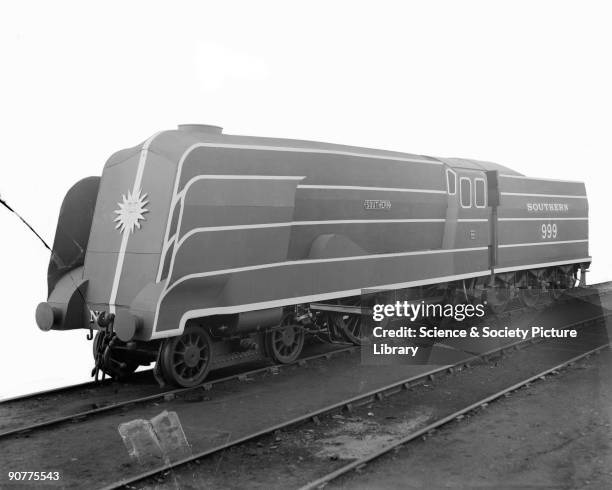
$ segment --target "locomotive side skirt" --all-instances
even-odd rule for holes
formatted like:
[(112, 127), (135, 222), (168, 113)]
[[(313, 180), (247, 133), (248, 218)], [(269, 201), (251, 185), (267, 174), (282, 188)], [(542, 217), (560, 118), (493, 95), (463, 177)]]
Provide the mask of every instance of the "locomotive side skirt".
[[(396, 289), (489, 275), (487, 247), (478, 247), (473, 249), (408, 252), (402, 254), (374, 255), (288, 262), (195, 274), (183, 277), (164, 293), (161, 304), (165, 307), (158, 311), (156, 338), (181, 332), (187, 319), (218, 314), (236, 313), (249, 310), (277, 307), (312, 301), (319, 301), (361, 294), (362, 290), (368, 288), (385, 288)], [(205, 294), (198, 294), (200, 308), (185, 311), (185, 299), (191, 296), (195, 290)], [(234, 297), (239, 297), (245, 303), (233, 304)], [(413, 278), (406, 282), (407, 277)]]

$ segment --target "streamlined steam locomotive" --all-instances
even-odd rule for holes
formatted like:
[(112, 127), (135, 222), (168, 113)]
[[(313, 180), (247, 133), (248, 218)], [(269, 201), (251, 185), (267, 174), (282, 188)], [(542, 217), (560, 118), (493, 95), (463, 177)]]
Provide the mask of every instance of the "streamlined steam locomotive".
[(75, 184), (68, 192), (61, 207), (48, 274), (48, 300), (37, 307), (36, 320), (41, 330), (97, 329), (94, 347), (97, 368), (112, 376), (122, 376), (153, 361), (167, 382), (187, 387), (201, 383), (210, 370), (249, 359), (267, 357), (281, 363), (293, 362), (301, 353), (306, 332), (317, 332), (358, 344), (363, 298), (385, 299), (385, 294), (414, 300), (444, 298), (454, 292), (474, 302), (486, 299), (493, 311), (500, 311), (516, 295), (526, 304), (536, 303), (543, 292), (552, 295), (573, 286), (589, 265), (588, 244), (588, 204), (584, 183), (531, 178), (495, 163), (455, 158), (440, 158), (306, 141), (227, 135), (215, 126), (183, 125), (174, 130), (159, 132), (135, 147), (117, 152), (107, 161), (101, 177), (89, 177)]

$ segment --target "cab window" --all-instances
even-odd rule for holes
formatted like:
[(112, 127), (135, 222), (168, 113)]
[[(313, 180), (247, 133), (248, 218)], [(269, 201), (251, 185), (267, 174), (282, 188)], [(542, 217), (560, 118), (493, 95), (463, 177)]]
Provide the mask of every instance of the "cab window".
[(486, 189), (485, 180), (478, 177), (475, 181), (475, 206), (478, 208), (482, 208), (486, 207)]
[(446, 173), (447, 187), (447, 191), (449, 195), (455, 195), (456, 193), (456, 173), (452, 170), (447, 168)]
[(472, 203), (472, 187), (471, 180), (465, 176), (460, 179), (460, 200), (462, 208), (467, 208), (471, 207)]

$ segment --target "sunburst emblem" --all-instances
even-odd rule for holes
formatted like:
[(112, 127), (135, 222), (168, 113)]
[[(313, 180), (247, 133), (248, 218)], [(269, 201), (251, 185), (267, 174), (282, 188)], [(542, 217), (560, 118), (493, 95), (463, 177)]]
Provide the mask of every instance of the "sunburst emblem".
[(119, 208), (113, 212), (118, 215), (113, 221), (117, 222), (116, 228), (122, 233), (127, 231), (131, 233), (134, 231), (134, 227), (140, 229), (141, 225), (139, 220), (144, 220), (144, 214), (148, 212), (145, 206), (149, 203), (146, 193), (141, 195), (141, 189), (132, 192), (128, 191), (127, 195), (122, 195), (122, 202), (118, 202)]

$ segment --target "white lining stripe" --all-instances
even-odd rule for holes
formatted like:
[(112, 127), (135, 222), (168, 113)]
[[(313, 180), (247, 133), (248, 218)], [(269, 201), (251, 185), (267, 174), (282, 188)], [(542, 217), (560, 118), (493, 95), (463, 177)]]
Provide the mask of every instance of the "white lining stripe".
[[(168, 215), (163, 248), (166, 252), (160, 256), (160, 260), (156, 280), (160, 283), (167, 252), (169, 245), (169, 236), (171, 224), (175, 206), (180, 199), (178, 190), (182, 173), (182, 169), (187, 158), (195, 149), (208, 147), (213, 148), (226, 148), (241, 149), (264, 150), (306, 153), (333, 154), (383, 160), (389, 160), (436, 165), (444, 166), (442, 162), (433, 160), (415, 159), (400, 157), (367, 154), (350, 152), (335, 150), (326, 150), (288, 147), (279, 147), (256, 145), (222, 144), (215, 143), (195, 143), (186, 149), (183, 153), (178, 163), (176, 173), (172, 199)], [(176, 247), (174, 247), (171, 261), (167, 277), (165, 281), (162, 294), (158, 300), (153, 327), (153, 334), (156, 330), (158, 316), (162, 298), (168, 290), (168, 286), (174, 265), (174, 260), (176, 253)], [(181, 226), (183, 210), (183, 206), (181, 203), (181, 209), (177, 226), (177, 237)], [(188, 189), (186, 185), (182, 192)], [(175, 244), (176, 235), (173, 242)]]
[(181, 283), (188, 280), (227, 274), (241, 272), (298, 265), (359, 260), (366, 260), (397, 257), (440, 254), (444, 253), (465, 252), (488, 250), (488, 247), (470, 247), (472, 248), (449, 249), (425, 250), (383, 254), (375, 254), (319, 259), (309, 259), (260, 264), (235, 268), (203, 272), (185, 275), (178, 279), (169, 287), (164, 292), (161, 297), (162, 298), (170, 291)]
[[(282, 181), (302, 180), (305, 176), (286, 176), (264, 175), (241, 175), (201, 174), (193, 177), (186, 183), (181, 192), (177, 194), (178, 186), (180, 179), (180, 172), (182, 168), (182, 163), (184, 159), (184, 154), (178, 166), (175, 182), (172, 200), (169, 211), (164, 241), (156, 278), (156, 282), (160, 283), (167, 252), (172, 244), (176, 243), (182, 221), (183, 211), (183, 200), (188, 189), (196, 182), (200, 180), (284, 180)], [(177, 229), (172, 237), (168, 238), (173, 215), (178, 202), (182, 202), (177, 223)], [(171, 274), (174, 263), (174, 258), (176, 254), (176, 250), (174, 248), (168, 273), (168, 277)]]
[(534, 264), (529, 264), (517, 266), (497, 268), (494, 268), (494, 272), (497, 273), (509, 272), (519, 270), (526, 270), (534, 268), (540, 268), (553, 266), (560, 265), (566, 265), (570, 264), (587, 262), (591, 262), (591, 257), (587, 258), (567, 260), (561, 261), (542, 263)]
[(186, 239), (195, 234), (208, 232), (241, 230), (279, 228), (283, 227), (302, 226), (328, 225), (345, 224), (367, 224), (374, 223), (378, 224), (393, 223), (440, 223), (445, 222), (445, 219), (387, 219), (385, 220), (334, 220), (312, 221), (299, 221), (272, 223), (241, 225), (235, 225), (208, 227), (193, 228), (182, 237), (178, 242), (177, 249), (181, 246)]
[[(180, 195), (180, 208), (179, 215), (177, 223), (177, 228), (170, 243), (173, 247), (171, 258), (168, 270), (166, 279), (164, 285), (163, 291), (167, 290), (166, 289), (173, 270), (177, 250), (177, 246), (178, 238), (180, 231), (182, 223), (184, 208), (184, 195)], [(165, 256), (160, 256), (160, 265), (165, 262), (166, 258)], [(159, 273), (160, 275), (162, 272), (161, 267)], [(158, 303), (158, 309), (159, 307), (159, 301)], [(171, 246), (169, 244), (168, 248)]]
[[(486, 218), (460, 218), (456, 220), (458, 221), (456, 222), (487, 222), (490, 220)], [(442, 220), (445, 221), (447, 220)]]
[[(115, 303), (116, 299), (121, 275), (127, 247), (131, 232), (127, 226), (123, 231), (121, 244), (114, 276), (109, 302), (109, 307), (110, 313), (116, 313), (116, 307)], [(133, 194), (140, 191), (143, 176), (149, 147), (152, 142), (159, 133), (156, 133), (147, 140), (143, 145), (139, 156), (139, 160), (135, 178), (132, 190)]]
[(122, 239), (119, 252), (114, 276), (109, 301), (109, 309), (110, 313), (115, 314), (116, 312), (116, 307), (115, 303), (117, 295), (119, 282), (123, 267), (127, 245), (129, 238), (130, 229), (126, 227), (123, 232)]
[(498, 245), (498, 248), (523, 247), (524, 246), (536, 246), (549, 245), (564, 244), (581, 243), (588, 242), (588, 239), (581, 239), (579, 240), (553, 241), (548, 241), (528, 243), (508, 244)]
[[(437, 165), (443, 165), (443, 163), (435, 160), (415, 159), (400, 157), (377, 155), (342, 151), (338, 150), (329, 150), (287, 147), (280, 147), (260, 145), (246, 145), (234, 144), (208, 143), (200, 142), (192, 145), (185, 150), (178, 162), (174, 185), (172, 201), (168, 216), (163, 248), (169, 248), (168, 240), (174, 207), (178, 200), (178, 189), (182, 173), (182, 169), (185, 161), (191, 152), (198, 148), (216, 148), (243, 149), (280, 151), (304, 153), (333, 154), (377, 159), (390, 160)], [(160, 281), (165, 260), (165, 256), (160, 256), (160, 261), (156, 281)], [(171, 268), (168, 274), (170, 276)]]
[(183, 198), (191, 186), (198, 181), (203, 180), (267, 180), (290, 181), (296, 181), (303, 180), (306, 176), (289, 176), (267, 175), (227, 175), (205, 174), (201, 174), (191, 178), (190, 180), (186, 182), (180, 193), (174, 195), (171, 210), (175, 205), (178, 200)]
[(324, 189), (347, 190), (362, 190), (371, 191), (394, 192), (417, 193), (446, 194), (446, 190), (426, 189), (404, 188), (382, 187), (356, 186), (330, 185), (305, 185), (297, 185), (297, 189)]
[(589, 217), (532, 217), (527, 218), (498, 218), (498, 221), (540, 221), (544, 220), (565, 221), (571, 221), (569, 220), (578, 221), (584, 220), (588, 221)]
[(187, 182), (184, 187), (187, 187), (192, 181), (204, 179), (217, 180), (301, 180), (305, 178), (305, 176), (293, 176), (271, 175), (238, 174), (198, 174)]
[(538, 197), (549, 198), (562, 198), (583, 199), (587, 199), (587, 195), (567, 195), (545, 194), (521, 193), (505, 192), (501, 192), (501, 195), (512, 196)]
[(471, 278), (485, 276), (491, 274), (490, 270), (486, 270), (477, 272), (455, 275), (424, 279), (392, 284), (370, 286), (359, 289), (347, 290), (321, 294), (287, 298), (276, 300), (225, 307), (221, 307), (190, 310), (184, 313), (181, 318), (178, 328), (159, 332), (157, 331), (153, 332), (151, 339), (163, 338), (182, 334), (185, 324), (189, 319), (207, 315), (226, 314), (284, 306), (293, 304), (297, 304), (334, 299), (349, 296), (353, 296), (362, 294), (364, 290), (389, 289), (398, 289)]
[(583, 184), (584, 182), (573, 180), (566, 180), (556, 179), (542, 178), (525, 176), (519, 175), (499, 174), (500, 177), (518, 179), (533, 180), (548, 181), (553, 182), (572, 183)]
[(309, 148), (293, 147), (258, 145), (211, 143), (196, 143), (186, 151), (187, 154), (199, 147), (221, 148), (228, 149), (245, 149), (263, 151), (270, 151), (300, 153), (327, 154), (357, 157), (408, 162), (411, 163), (417, 163), (437, 165), (443, 165), (443, 163), (435, 160), (430, 160), (398, 156), (373, 154), (347, 151)]
[[(343, 257), (326, 259), (310, 259), (298, 261), (290, 261), (256, 265), (238, 268), (203, 272), (184, 276), (180, 278), (168, 287), (172, 271), (172, 263), (165, 281), (165, 285), (159, 298), (157, 304), (153, 323), (152, 338), (156, 338), (156, 330), (161, 304), (168, 292), (181, 283), (187, 280), (231, 273), (238, 272), (257, 270), (261, 269), (313, 263), (320, 263), (344, 261), (355, 260), (362, 260), (404, 256), (433, 254), (487, 250), (489, 247), (472, 247), (474, 248), (451, 249), (426, 250), (386, 254), (377, 254), (347, 257)], [(177, 332), (182, 333), (182, 326)]]

